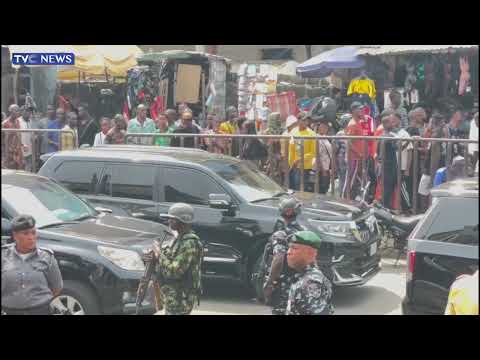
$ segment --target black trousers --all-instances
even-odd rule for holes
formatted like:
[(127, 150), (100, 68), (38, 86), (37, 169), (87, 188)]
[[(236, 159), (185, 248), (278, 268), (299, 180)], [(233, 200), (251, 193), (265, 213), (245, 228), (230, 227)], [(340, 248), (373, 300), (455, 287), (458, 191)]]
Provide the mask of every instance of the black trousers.
[(392, 202), (396, 184), (397, 183), (397, 179), (396, 172), (393, 171), (393, 169), (387, 169), (386, 167), (385, 171), (385, 175), (384, 180), (385, 181), (383, 189), (383, 197), (384, 201), (382, 201), (383, 205), (387, 208), (392, 209)]
[(328, 192), (330, 185), (330, 175), (321, 175), (319, 178), (319, 193), (321, 194), (325, 194)]
[(49, 315), (51, 314), (49, 304), (45, 304), (47, 305), (43, 305), (32, 308), (22, 309), (11, 309), (2, 307), (2, 311), (3, 311), (8, 315)]

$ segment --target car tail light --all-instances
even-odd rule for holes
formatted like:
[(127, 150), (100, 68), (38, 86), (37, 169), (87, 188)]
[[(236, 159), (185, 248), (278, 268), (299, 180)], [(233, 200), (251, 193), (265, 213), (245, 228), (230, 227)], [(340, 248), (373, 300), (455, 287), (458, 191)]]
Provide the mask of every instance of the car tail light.
[(408, 269), (410, 274), (413, 274), (415, 266), (415, 261), (416, 255), (415, 251), (409, 251), (408, 256)]

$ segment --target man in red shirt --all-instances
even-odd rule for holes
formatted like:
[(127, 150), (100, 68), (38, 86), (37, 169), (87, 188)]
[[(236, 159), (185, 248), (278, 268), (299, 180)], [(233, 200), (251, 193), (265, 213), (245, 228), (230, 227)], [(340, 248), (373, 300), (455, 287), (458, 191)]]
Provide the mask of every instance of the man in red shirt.
[[(374, 160), (376, 151), (375, 141), (367, 141), (367, 151), (366, 166), (368, 178), (370, 182), (371, 186), (369, 186), (369, 192), (366, 197), (366, 201), (369, 202), (374, 199), (375, 187), (377, 182), (376, 177)], [(370, 109), (368, 106), (364, 106), (363, 111), (363, 117), (360, 121), (363, 131), (363, 136), (374, 136), (375, 132), (375, 123), (373, 117), (370, 116)]]
[[(342, 196), (348, 200), (353, 199), (360, 193), (362, 170), (361, 161), (365, 158), (364, 151), (364, 140), (349, 140), (349, 148), (347, 156), (347, 165), (346, 180), (342, 192)], [(353, 102), (351, 105), (352, 118), (345, 130), (345, 135), (350, 136), (364, 136), (364, 129), (361, 123), (364, 117), (364, 106), (359, 102)]]

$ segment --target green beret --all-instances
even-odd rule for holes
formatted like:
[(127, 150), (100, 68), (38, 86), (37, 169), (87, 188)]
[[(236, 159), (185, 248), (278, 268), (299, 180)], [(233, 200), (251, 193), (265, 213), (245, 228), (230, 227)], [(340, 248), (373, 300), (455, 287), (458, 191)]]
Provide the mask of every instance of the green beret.
[(310, 246), (317, 249), (320, 249), (321, 240), (319, 236), (315, 233), (311, 231), (300, 231), (295, 233), (291, 240), (291, 243), (293, 243), (305, 245)]

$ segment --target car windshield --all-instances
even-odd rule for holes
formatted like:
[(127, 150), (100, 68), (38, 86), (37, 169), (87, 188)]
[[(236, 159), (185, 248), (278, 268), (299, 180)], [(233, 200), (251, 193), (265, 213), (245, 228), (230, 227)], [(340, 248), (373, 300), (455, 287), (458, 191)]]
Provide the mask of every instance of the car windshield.
[(249, 202), (257, 201), (263, 199), (267, 199), (276, 196), (285, 192), (283, 188), (257, 169), (251, 163), (244, 161), (231, 161), (225, 160), (217, 161), (207, 161), (203, 164), (216, 173), (229, 183), (243, 198)]
[(31, 176), (16, 176), (10, 179), (2, 177), (2, 203), (6, 202), (16, 214), (28, 214), (34, 216), (38, 228), (57, 223), (80, 220), (87, 217), (96, 216), (97, 211), (73, 194), (50, 180)]

